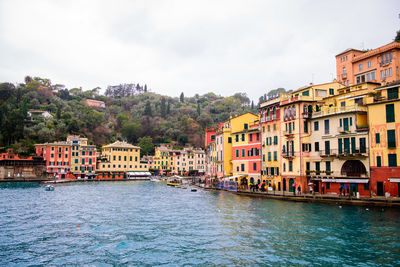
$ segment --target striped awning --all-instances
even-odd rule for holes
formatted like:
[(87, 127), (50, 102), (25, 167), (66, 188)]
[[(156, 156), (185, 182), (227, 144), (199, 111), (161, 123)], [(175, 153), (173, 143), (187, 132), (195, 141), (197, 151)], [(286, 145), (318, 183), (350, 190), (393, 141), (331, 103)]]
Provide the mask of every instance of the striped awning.
[(133, 175), (133, 177), (136, 176), (136, 177), (139, 176), (143, 177), (144, 176), (151, 176), (151, 173), (149, 172), (127, 172), (127, 175), (132, 177)]
[(360, 183), (365, 184), (369, 182), (369, 179), (321, 179), (322, 182), (337, 183)]

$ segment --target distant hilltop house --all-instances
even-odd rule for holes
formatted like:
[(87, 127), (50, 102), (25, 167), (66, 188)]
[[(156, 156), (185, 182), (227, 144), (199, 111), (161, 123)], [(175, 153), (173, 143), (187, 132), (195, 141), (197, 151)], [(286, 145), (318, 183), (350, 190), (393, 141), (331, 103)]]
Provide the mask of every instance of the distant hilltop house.
[(36, 110), (28, 110), (27, 115), (28, 113), (28, 115), (32, 121), (37, 120), (39, 120), (53, 118), (53, 114), (52, 116), (48, 111)]
[(105, 103), (102, 101), (90, 99), (86, 99), (86, 103), (88, 106), (95, 107), (105, 108)]

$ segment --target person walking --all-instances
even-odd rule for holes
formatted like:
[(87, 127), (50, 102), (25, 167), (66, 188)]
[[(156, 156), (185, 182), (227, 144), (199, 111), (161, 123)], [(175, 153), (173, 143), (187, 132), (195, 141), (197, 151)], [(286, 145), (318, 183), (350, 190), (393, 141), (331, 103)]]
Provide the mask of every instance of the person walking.
[(299, 185), (297, 189), (298, 191), (298, 195), (301, 195), (301, 186)]

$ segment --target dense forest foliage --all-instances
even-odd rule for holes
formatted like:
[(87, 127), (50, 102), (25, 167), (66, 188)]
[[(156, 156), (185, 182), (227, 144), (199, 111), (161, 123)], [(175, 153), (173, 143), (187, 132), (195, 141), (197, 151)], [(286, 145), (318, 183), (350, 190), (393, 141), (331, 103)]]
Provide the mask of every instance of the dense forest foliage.
[[(115, 86), (108, 86), (104, 96), (100, 94), (100, 88), (84, 91), (80, 88), (74, 88), (68, 89), (59, 84), (52, 84), (51, 80), (38, 77), (31, 78), (27, 76), (24, 82), (19, 84), (5, 83), (0, 83), (0, 148), (13, 147), (16, 152), (24, 154), (32, 154), (34, 150), (34, 144), (59, 140), (64, 140), (68, 134), (77, 134), (87, 137), (90, 141), (98, 146), (118, 140), (123, 140), (142, 146), (144, 154), (151, 153), (153, 144), (164, 142), (176, 142), (177, 146), (191, 145), (200, 147), (204, 144), (203, 133), (205, 128), (228, 119), (230, 115), (236, 115), (246, 112), (257, 112), (257, 106), (249, 99), (245, 93), (237, 93), (232, 96), (224, 97), (209, 93), (186, 98), (182, 92), (179, 97), (164, 96), (147, 89), (147, 85), (122, 84)], [(33, 119), (27, 115), (29, 110), (43, 110), (51, 113), (54, 118), (44, 119)], [(100, 100), (105, 102), (106, 108), (90, 107), (85, 103), (86, 99)], [(266, 99), (264, 95), (259, 101)]]

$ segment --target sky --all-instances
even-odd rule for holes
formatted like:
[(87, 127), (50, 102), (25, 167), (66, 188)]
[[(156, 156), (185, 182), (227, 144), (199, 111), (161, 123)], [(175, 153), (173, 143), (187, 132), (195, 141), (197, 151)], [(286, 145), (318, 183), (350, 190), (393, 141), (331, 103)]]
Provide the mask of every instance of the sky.
[(0, 82), (22, 82), (27, 75), (51, 79), (53, 83), (64, 84), (67, 88), (82, 87), (84, 91), (100, 86), (104, 91), (107, 86), (125, 83), (146, 84), (151, 91), (177, 98), (182, 91), (187, 96), (212, 92), (225, 97), (243, 91), (256, 102), (260, 96), (275, 88), (295, 89), (310, 83), (323, 83), (332, 81), (336, 76), (335, 55), (348, 48), (373, 49), (393, 41), (400, 26), (400, 1), (396, 0), (338, 0), (290, 1), (286, 0), (270, 1), (203, 0), (199, 1), (183, 0), (125, 0), (99, 1), (73, 0), (0, 0)]

